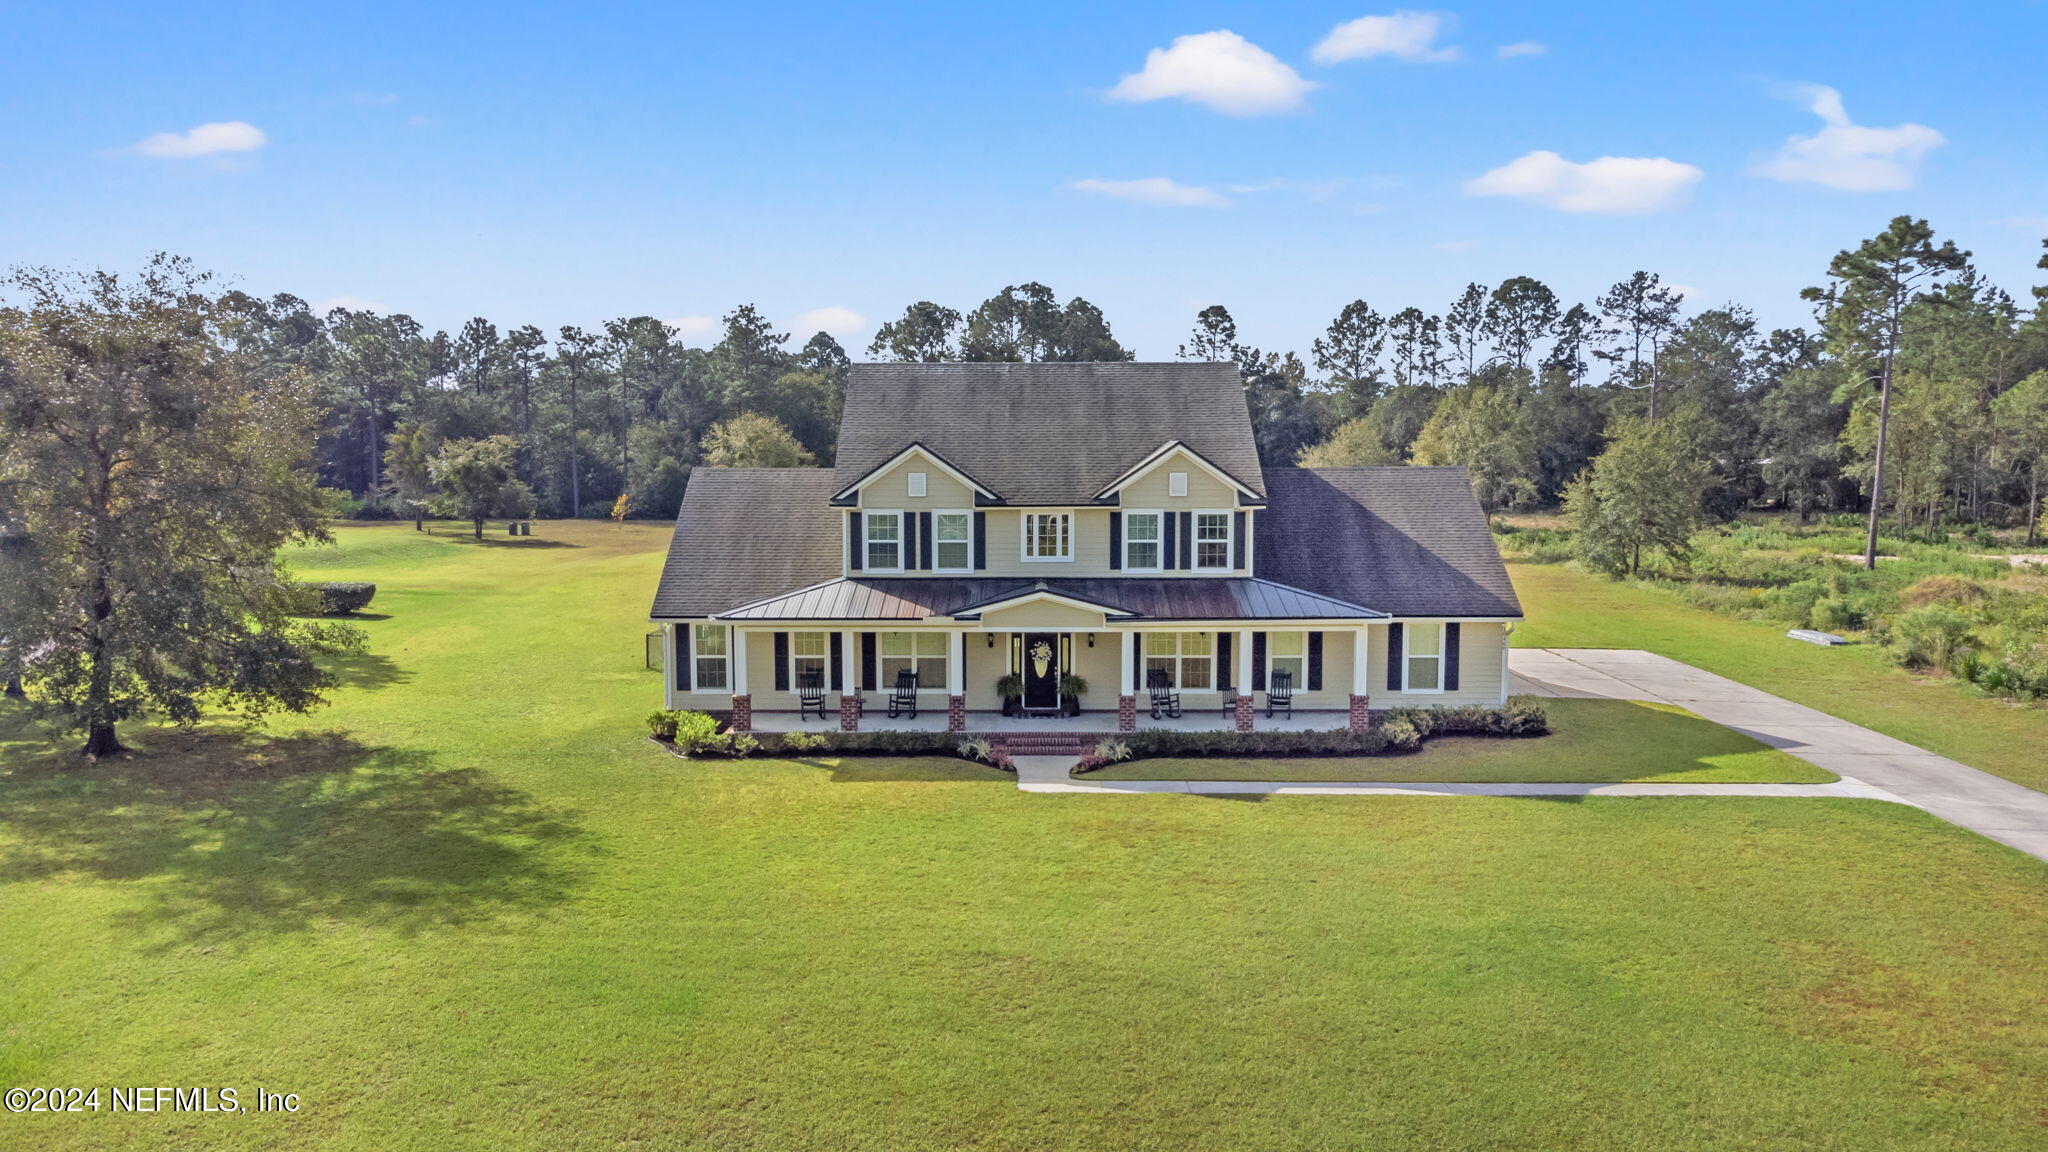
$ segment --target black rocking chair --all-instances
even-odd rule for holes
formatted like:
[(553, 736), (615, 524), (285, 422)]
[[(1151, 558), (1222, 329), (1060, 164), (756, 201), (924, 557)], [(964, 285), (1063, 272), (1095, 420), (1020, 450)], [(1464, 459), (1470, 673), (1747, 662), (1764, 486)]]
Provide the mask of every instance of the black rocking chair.
[(893, 719), (905, 713), (912, 719), (917, 718), (918, 706), (917, 692), (918, 684), (918, 676), (916, 672), (908, 670), (898, 671), (888, 705), (888, 716)]
[(799, 714), (801, 719), (807, 718), (814, 710), (820, 720), (826, 719), (824, 681), (822, 671), (805, 670), (798, 673)]
[(1266, 714), (1269, 719), (1274, 717), (1276, 709), (1284, 710), (1288, 718), (1292, 718), (1292, 698), (1294, 689), (1291, 671), (1275, 670), (1270, 673)]
[(1153, 719), (1159, 719), (1163, 716), (1174, 718), (1181, 717), (1181, 695), (1169, 685), (1167, 674), (1162, 670), (1155, 669), (1148, 672), (1147, 681), (1151, 701), (1150, 714)]

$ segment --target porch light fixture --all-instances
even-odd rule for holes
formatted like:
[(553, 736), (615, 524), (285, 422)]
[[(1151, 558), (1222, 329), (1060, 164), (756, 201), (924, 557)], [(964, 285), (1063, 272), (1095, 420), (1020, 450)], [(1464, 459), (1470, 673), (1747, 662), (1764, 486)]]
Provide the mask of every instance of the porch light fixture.
[(994, 645), (993, 633), (985, 633), (986, 645), (988, 648), (992, 649)]
[(1091, 632), (1087, 634), (1087, 639), (1088, 647), (1093, 648), (1095, 645), (1095, 634)]

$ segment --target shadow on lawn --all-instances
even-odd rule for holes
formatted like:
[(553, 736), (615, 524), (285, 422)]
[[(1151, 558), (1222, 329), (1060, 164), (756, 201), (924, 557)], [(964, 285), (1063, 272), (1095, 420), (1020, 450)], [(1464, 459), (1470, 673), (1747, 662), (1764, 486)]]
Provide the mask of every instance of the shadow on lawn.
[(303, 930), (334, 922), (371, 925), (405, 932), (548, 908), (571, 895), (593, 850), (574, 812), (548, 806), (477, 768), (435, 769), (424, 754), (363, 745), (341, 733), (320, 733), (274, 739), (235, 733), (149, 731), (147, 752), (93, 765), (69, 756), (49, 756), (0, 777), (0, 885), (74, 874), (94, 880), (136, 884), (141, 906), (127, 914), (139, 929), (167, 927), (186, 940)]
[(877, 755), (836, 758), (805, 758), (793, 760), (797, 764), (828, 773), (832, 783), (913, 782), (982, 783), (1015, 783), (1014, 775), (978, 763), (942, 756), (923, 756), (901, 757)]
[(360, 654), (331, 657), (327, 662), (328, 669), (336, 675), (337, 687), (351, 689), (377, 689), (410, 681), (413, 677), (390, 658), (380, 653), (368, 652)]

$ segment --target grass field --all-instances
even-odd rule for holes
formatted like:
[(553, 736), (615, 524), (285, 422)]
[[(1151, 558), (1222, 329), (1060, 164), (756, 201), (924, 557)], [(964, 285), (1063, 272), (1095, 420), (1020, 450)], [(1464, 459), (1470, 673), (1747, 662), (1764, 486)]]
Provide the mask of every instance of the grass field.
[(271, 739), (139, 732), (148, 754), (90, 768), (66, 761), (9, 713), (0, 746), (0, 1085), (208, 1085), (300, 1093), (298, 1115), (0, 1115), (0, 1146), (28, 1148), (1039, 1149), (2040, 1149), (2048, 1139), (2048, 866), (1902, 806), (1858, 801), (1108, 798), (1021, 794), (1009, 778), (952, 761), (681, 763), (641, 738), (657, 679), (640, 666), (645, 607), (667, 532), (641, 525), (542, 524), (534, 541), (420, 539), (405, 526), (343, 529), (344, 552), (305, 556), (304, 569), (378, 581), (371, 655), (353, 662), (334, 706)]
[(1891, 664), (1880, 652), (1865, 646), (1822, 648), (1784, 638), (1784, 626), (1731, 618), (1689, 606), (1664, 590), (1604, 580), (1566, 565), (1512, 564), (1508, 566), (1528, 618), (1514, 631), (1513, 644), (1518, 647), (1646, 648), (1802, 703), (2033, 788), (2048, 792), (2048, 711), (2037, 705), (2019, 706), (1978, 695), (1955, 681), (1914, 675)]
[(1084, 775), (1088, 780), (1240, 780), (1423, 782), (1748, 782), (1803, 783), (1834, 781), (1838, 776), (1674, 706), (1642, 702), (1570, 699), (1540, 700), (1551, 720), (1552, 734), (1535, 738), (1438, 737), (1413, 755), (1366, 758), (1231, 759), (1227, 758), (1149, 759), (1118, 764)]

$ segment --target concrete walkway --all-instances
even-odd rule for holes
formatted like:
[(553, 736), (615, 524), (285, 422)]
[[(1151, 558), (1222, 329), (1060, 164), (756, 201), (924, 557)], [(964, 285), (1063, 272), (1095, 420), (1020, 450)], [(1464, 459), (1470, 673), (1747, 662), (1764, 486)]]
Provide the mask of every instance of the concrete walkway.
[(1510, 653), (1511, 693), (1543, 697), (1642, 700), (1675, 704), (1842, 777), (1833, 784), (1479, 783), (1296, 783), (1245, 781), (1090, 781), (1070, 777), (1073, 757), (1018, 757), (1018, 784), (1022, 791), (1055, 793), (1252, 795), (1569, 796), (1640, 797), (1671, 796), (1835, 797), (1885, 800), (1912, 805), (2048, 861), (2048, 796), (1821, 712), (1656, 654), (1635, 650), (1516, 649)]

